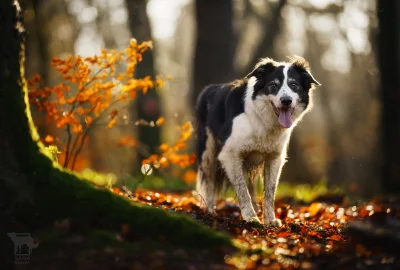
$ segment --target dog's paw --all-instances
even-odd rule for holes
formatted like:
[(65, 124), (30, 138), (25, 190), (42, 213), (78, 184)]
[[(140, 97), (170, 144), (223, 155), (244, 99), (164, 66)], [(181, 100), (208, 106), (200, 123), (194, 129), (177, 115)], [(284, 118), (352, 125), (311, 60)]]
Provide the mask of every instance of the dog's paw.
[(265, 222), (266, 227), (267, 226), (276, 227), (281, 227), (282, 225), (282, 223), (280, 219), (276, 219), (275, 217), (275, 219), (268, 221)]
[(206, 211), (207, 213), (213, 216), (216, 216), (217, 214), (217, 213), (215, 209), (216, 208), (210, 208), (212, 207), (208, 208), (207, 206)]

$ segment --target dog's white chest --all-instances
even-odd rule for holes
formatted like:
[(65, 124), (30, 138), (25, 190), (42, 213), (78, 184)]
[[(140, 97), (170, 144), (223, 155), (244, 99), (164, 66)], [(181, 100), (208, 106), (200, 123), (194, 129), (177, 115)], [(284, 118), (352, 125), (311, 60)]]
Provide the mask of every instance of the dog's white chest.
[[(287, 131), (283, 131), (279, 129), (273, 128), (263, 121), (249, 118), (251, 117), (245, 114), (241, 114), (234, 120), (231, 138), (227, 142), (230, 146), (240, 150), (241, 153), (248, 154), (253, 152), (265, 155), (270, 153), (281, 152), (287, 142), (288, 134), (287, 136)], [(251, 159), (258, 159), (255, 157)]]

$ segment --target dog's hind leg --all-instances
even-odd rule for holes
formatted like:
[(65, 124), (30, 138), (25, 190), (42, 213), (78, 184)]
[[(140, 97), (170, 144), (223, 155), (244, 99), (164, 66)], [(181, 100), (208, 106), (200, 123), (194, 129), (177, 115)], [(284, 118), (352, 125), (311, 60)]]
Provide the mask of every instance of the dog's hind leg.
[(214, 137), (207, 128), (207, 133), (205, 149), (201, 157), (201, 161), (198, 172), (197, 179), (197, 186), (196, 190), (199, 195), (199, 199), (201, 202), (201, 206), (205, 206), (210, 213), (215, 212), (216, 192), (217, 194), (216, 185), (217, 158), (217, 148), (216, 141)]

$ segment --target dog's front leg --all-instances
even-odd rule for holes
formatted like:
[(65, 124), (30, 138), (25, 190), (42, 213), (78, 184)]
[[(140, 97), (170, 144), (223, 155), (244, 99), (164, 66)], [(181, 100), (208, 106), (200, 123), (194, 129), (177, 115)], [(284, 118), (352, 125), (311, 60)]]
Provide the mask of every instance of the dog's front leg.
[(253, 221), (260, 222), (254, 209), (252, 203), (251, 198), (245, 179), (243, 171), (243, 161), (240, 155), (240, 153), (234, 150), (223, 149), (219, 155), (218, 158), (228, 177), (233, 186), (238, 198), (242, 216), (244, 220), (249, 221)]
[(266, 160), (264, 167), (264, 209), (263, 213), (264, 219), (264, 225), (280, 226), (282, 225), (280, 220), (275, 218), (274, 206), (275, 194), (281, 172), (284, 162), (284, 157), (280, 156), (275, 156)]

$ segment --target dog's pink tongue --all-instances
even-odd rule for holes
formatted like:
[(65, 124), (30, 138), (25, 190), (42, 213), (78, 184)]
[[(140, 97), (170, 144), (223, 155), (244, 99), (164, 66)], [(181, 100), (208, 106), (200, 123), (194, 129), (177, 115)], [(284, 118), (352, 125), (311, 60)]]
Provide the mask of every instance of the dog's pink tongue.
[(287, 128), (289, 128), (292, 124), (292, 116), (291, 111), (288, 107), (288, 109), (284, 108), (280, 108), (279, 115), (279, 116), (278, 120), (282, 127)]

